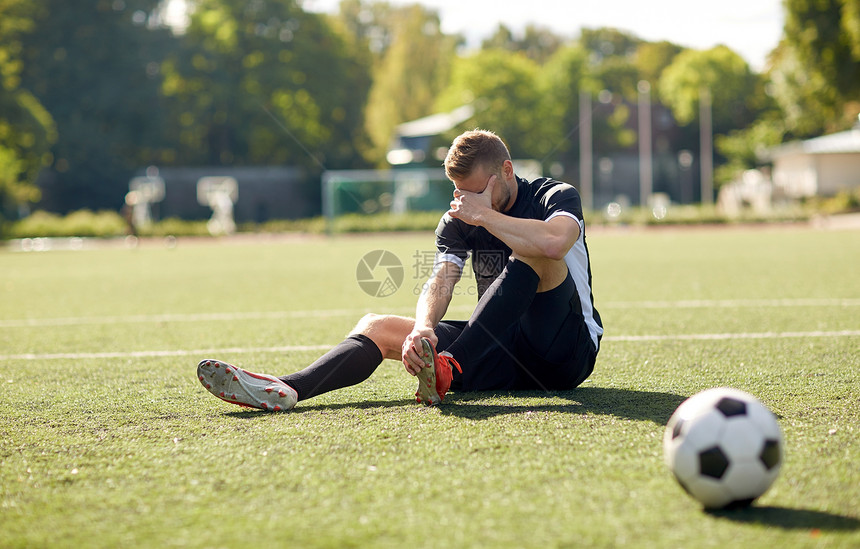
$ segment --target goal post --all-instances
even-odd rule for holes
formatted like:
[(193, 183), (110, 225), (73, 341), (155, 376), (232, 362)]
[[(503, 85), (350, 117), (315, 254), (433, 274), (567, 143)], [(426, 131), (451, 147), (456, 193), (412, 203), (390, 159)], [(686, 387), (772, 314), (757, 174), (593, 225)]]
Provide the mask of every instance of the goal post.
[(381, 170), (330, 170), (322, 174), (322, 199), (323, 213), (328, 224), (338, 216), (355, 213), (368, 215), (381, 213), (402, 214), (412, 211), (446, 211), (449, 206), (453, 189), (452, 183), (447, 178), (443, 169), (417, 168), (413, 169)]

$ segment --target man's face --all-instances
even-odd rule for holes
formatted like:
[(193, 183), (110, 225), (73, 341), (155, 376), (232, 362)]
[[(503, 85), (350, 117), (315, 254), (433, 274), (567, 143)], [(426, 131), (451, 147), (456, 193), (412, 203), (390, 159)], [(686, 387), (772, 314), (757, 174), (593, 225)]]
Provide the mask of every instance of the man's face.
[(465, 178), (458, 181), (454, 181), (454, 185), (457, 190), (474, 193), (483, 193), (487, 188), (491, 177), (495, 177), (496, 179), (491, 199), (492, 208), (500, 212), (507, 207), (511, 197), (511, 192), (504, 178), (495, 174), (482, 165), (475, 167), (470, 175)]

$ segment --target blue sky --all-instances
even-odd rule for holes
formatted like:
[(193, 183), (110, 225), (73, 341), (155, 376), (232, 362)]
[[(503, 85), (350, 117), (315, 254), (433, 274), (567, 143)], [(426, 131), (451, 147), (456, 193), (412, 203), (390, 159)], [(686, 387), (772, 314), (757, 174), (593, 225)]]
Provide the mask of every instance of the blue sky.
[[(613, 27), (628, 31), (648, 41), (668, 40), (694, 49), (708, 49), (718, 44), (725, 44), (744, 57), (754, 70), (763, 71), (767, 54), (776, 47), (781, 37), (784, 18), (781, 0), (721, 0), (704, 2), (700, 0), (528, 0), (507, 2), (503, 0), (419, 0), (421, 4), (440, 12), (443, 32), (464, 34), (471, 45), (479, 45), (481, 40), (491, 34), (501, 21), (516, 33), (530, 23), (550, 28), (556, 33), (571, 38), (577, 36), (580, 28)], [(336, 12), (340, 0), (304, 0), (303, 6), (310, 11)], [(387, 0), (394, 5), (417, 3), (413, 0)]]

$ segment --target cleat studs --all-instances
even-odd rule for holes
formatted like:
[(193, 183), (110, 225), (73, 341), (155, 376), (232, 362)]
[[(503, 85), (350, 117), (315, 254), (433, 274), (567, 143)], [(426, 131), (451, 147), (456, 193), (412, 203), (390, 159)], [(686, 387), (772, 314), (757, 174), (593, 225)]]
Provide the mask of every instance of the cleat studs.
[(232, 372), (232, 370), (228, 367), (229, 368), (225, 368), (225, 373), (229, 373), (228, 374)]
[(207, 389), (211, 389), (212, 385), (211, 387), (211, 384), (207, 383), (206, 386)]
[(200, 375), (199, 378), (199, 379), (201, 382), (204, 381), (204, 376)]
[(287, 394), (287, 392), (283, 390), (279, 390), (278, 395), (281, 397), (285, 397)]
[(233, 400), (237, 400), (237, 397), (234, 393), (232, 396), (231, 394), (231, 399)]
[(274, 411), (278, 412), (282, 410), (282, 408), (278, 405), (277, 405), (273, 408), (273, 412)]
[(238, 378), (235, 374), (232, 379), (234, 381), (238, 381)]
[(219, 368), (220, 366), (221, 365), (217, 362), (215, 362), (214, 365), (215, 368)]
[(268, 410), (268, 404), (266, 402), (262, 402), (261, 405), (262, 409)]
[(225, 397), (225, 393), (223, 391), (219, 393), (219, 396), (223, 398)]
[(267, 387), (266, 389), (265, 387), (265, 392), (270, 393), (274, 390), (273, 389), (272, 387)]

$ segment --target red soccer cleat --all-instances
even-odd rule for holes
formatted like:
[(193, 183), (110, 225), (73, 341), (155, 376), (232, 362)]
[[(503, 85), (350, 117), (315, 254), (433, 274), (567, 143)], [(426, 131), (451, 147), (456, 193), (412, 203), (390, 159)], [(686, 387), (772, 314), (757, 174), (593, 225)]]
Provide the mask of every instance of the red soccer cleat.
[(424, 361), (425, 365), (417, 375), (419, 383), (416, 395), (417, 401), (429, 406), (440, 404), (449, 389), (453, 378), (453, 366), (461, 373), (463, 372), (459, 364), (448, 352), (437, 353), (430, 341), (426, 338), (422, 338), (422, 351), (421, 356)]

